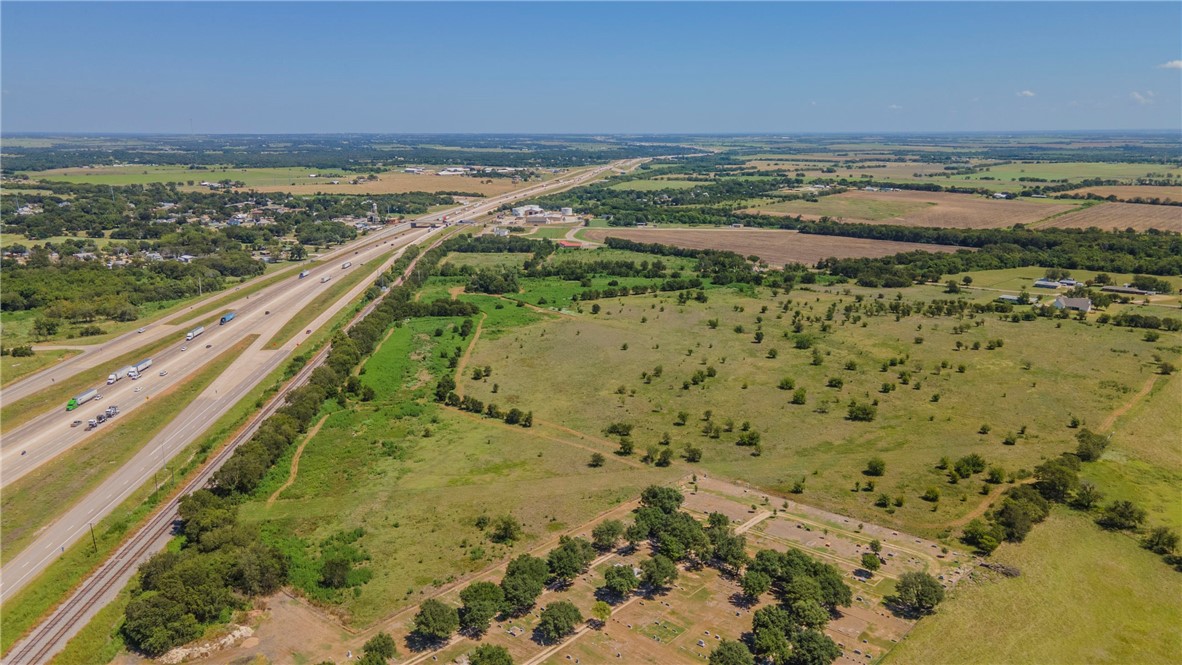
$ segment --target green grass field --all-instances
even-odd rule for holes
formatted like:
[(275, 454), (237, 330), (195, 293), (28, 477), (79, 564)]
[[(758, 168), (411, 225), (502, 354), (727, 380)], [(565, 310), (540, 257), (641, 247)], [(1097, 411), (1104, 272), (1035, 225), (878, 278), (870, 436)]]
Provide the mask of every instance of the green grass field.
[[(1151, 164), (1118, 163), (1067, 162), (1053, 163), (1020, 162), (991, 167), (980, 173), (968, 176), (970, 180), (978, 180), (982, 177), (993, 177), (1001, 181), (1017, 181), (1022, 177), (1042, 178), (1048, 180), (1066, 179), (1071, 180), (1080, 180), (1088, 178), (1123, 179), (1133, 179), (1146, 176), (1151, 173), (1156, 173), (1174, 177), (1182, 176), (1182, 168)], [(953, 176), (952, 181), (962, 180), (963, 176)], [(943, 179), (934, 179), (938, 182)]]
[[(1153, 367), (1148, 356), (1155, 347), (1128, 330), (1044, 319), (1016, 324), (985, 315), (978, 326), (968, 319), (877, 316), (844, 322), (838, 314), (829, 333), (819, 331), (828, 306), (848, 306), (856, 296), (877, 297), (873, 289), (834, 287), (809, 293), (798, 289), (789, 296), (812, 322), (804, 327), (822, 354), (822, 365), (811, 365), (811, 351), (798, 350), (784, 336), (791, 318), (775, 319), (777, 299), (762, 289), (754, 299), (729, 288), (709, 289), (710, 303), (679, 306), (671, 295), (605, 299), (597, 302), (604, 310), (593, 317), (586, 302), (581, 315), (539, 323), (497, 340), (481, 340), (471, 362), (499, 371), (499, 400), (537, 405), (538, 416), (591, 434), (620, 419), (637, 425), (633, 437), (641, 451), (668, 431), (679, 449), (688, 443), (704, 448), (703, 469), (784, 493), (802, 477), (806, 487), (802, 500), (837, 512), (937, 537), (949, 523), (980, 505), (980, 478), (950, 486), (936, 462), (976, 452), (1010, 472), (1033, 468), (1044, 458), (1074, 448), (1073, 431), (1066, 427), (1070, 414), (1089, 414), (1089, 420), (1101, 420), (1130, 397), (1100, 384), (1140, 387)], [(734, 444), (736, 433), (712, 439), (702, 435), (703, 415), (709, 408), (715, 421), (749, 421), (762, 436), (762, 456)], [(555, 281), (522, 279), (525, 302), (561, 303), (576, 289)], [(868, 457), (881, 455), (890, 469), (873, 492), (850, 492)], [(879, 401), (877, 420), (858, 424), (845, 418), (849, 400)], [(872, 504), (879, 493), (905, 497), (905, 505), (890, 513)], [(807, 391), (807, 405), (790, 404), (791, 392), (777, 388), (783, 377)], [(712, 365), (719, 375), (685, 391), (683, 381)], [(936, 286), (906, 290), (903, 299), (943, 297)], [(918, 497), (929, 487), (937, 487), (943, 496), (936, 509)], [(1026, 426), (1028, 434), (1013, 446), (1002, 445), (1003, 437)], [(490, 400), (489, 388), (482, 383), (467, 386), (473, 396)], [(1176, 358), (1179, 339), (1172, 333), (1163, 345)], [(893, 357), (907, 360), (881, 373), (880, 364)], [(1001, 338), (1006, 345), (991, 352), (984, 349), (986, 341)], [(955, 342), (982, 344), (979, 351), (956, 350)], [(673, 424), (678, 410), (691, 414), (687, 426)], [(641, 375), (661, 365), (662, 376), (646, 382)], [(762, 315), (763, 344), (752, 343)], [(880, 393), (883, 382), (896, 383), (893, 392)], [(842, 379), (842, 388), (826, 387), (830, 378)], [(958, 335), (952, 328), (962, 322), (970, 329)], [(992, 427), (988, 436), (976, 433), (983, 423)], [(913, 376), (905, 385), (899, 375), (904, 368)], [(721, 322), (715, 331), (706, 324), (711, 318)], [(774, 347), (779, 357), (766, 357)]]
[(133, 456), (217, 378), (258, 336), (253, 334), (226, 350), (198, 372), (153, 401), (150, 407), (142, 407), (111, 422), (79, 445), (8, 485), (0, 502), (0, 537), (5, 544), (1, 561), (6, 562), (21, 551), (36, 535), (39, 530), (73, 505)]
[(564, 238), (571, 229), (570, 225), (560, 227), (539, 227), (528, 237), (535, 238), (544, 238), (554, 240), (559, 240)]
[[(279, 463), (241, 515), (245, 521), (262, 523), (265, 532), (293, 558), (293, 580), (315, 583), (314, 541), (360, 526), (367, 530), (360, 544), (372, 558), (373, 579), (355, 596), (345, 595), (338, 599), (351, 624), (365, 625), (399, 607), (418, 601), (431, 587), (488, 565), (555, 531), (573, 526), (631, 495), (660, 473), (632, 469), (611, 459), (601, 470), (587, 467), (589, 452), (542, 430), (491, 424), (480, 418), (437, 407), (428, 400), (436, 376), (450, 372), (438, 352), (467, 344), (450, 330), (455, 319), (417, 319), (394, 331), (367, 363), (361, 380), (378, 392), (375, 401), (347, 410), (330, 409), (328, 420), (302, 452), (296, 481), (269, 507), (266, 500), (290, 474), (290, 455)], [(486, 296), (465, 296), (486, 309), (481, 338), (502, 338), (541, 315)], [(479, 514), (497, 515), (511, 513), (524, 523), (527, 537), (512, 548), (492, 543), (472, 524)], [(488, 385), (498, 380), (495, 371)]]
[[(184, 166), (134, 166), (98, 167), (91, 169), (64, 169), (26, 173), (30, 178), (43, 180), (118, 186), (122, 185), (172, 182), (205, 181), (215, 182), (226, 179), (244, 182), (248, 187), (255, 186), (285, 185), (293, 181), (301, 183), (314, 181), (308, 175), (328, 173), (332, 170), (296, 167), (290, 168), (251, 168), (211, 167), (207, 169), (190, 169)], [(342, 179), (347, 179), (349, 174), (339, 173)]]
[(1058, 508), (1044, 524), (1037, 526), (1022, 545), (1005, 544), (994, 553), (993, 559), (1020, 568), (1020, 578), (990, 577), (982, 582), (963, 582), (933, 616), (925, 619), (882, 661), (890, 665), (929, 664), (980, 664), (1107, 663), (1118, 664), (1175, 662), (1182, 647), (1182, 608), (1177, 601), (1182, 595), (1182, 577), (1126, 536), (1104, 532), (1078, 514)]
[(531, 255), (526, 253), (485, 254), (452, 252), (447, 255), (441, 263), (458, 267), (469, 266), (476, 268), (498, 268), (508, 266), (520, 267)]

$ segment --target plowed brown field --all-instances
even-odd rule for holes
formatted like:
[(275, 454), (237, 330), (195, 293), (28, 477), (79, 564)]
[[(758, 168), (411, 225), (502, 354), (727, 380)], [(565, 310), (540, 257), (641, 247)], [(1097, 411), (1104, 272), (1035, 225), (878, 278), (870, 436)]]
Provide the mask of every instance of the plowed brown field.
[(1182, 207), (1142, 204), (1120, 203), (1104, 203), (1058, 217), (1038, 226), (1038, 228), (1084, 228), (1095, 227), (1106, 230), (1123, 230), (1129, 228), (1139, 231), (1153, 229), (1182, 233)]
[[(854, 223), (869, 223), (927, 227), (966, 228), (1007, 228), (1019, 223), (1030, 225), (1053, 215), (1071, 210), (1076, 203), (1017, 200), (998, 200), (975, 195), (940, 192), (903, 191), (881, 192), (852, 191), (820, 198), (814, 203), (803, 201), (789, 201), (747, 210), (761, 214), (800, 215), (806, 219), (816, 219), (826, 215), (839, 221)], [(859, 216), (877, 205), (894, 204), (907, 211), (889, 219), (873, 215)]]

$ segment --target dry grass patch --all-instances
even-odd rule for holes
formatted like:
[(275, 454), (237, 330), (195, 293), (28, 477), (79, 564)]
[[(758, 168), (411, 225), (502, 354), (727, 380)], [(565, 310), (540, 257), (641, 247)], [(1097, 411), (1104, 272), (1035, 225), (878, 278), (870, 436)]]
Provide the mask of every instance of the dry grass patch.
[[(842, 221), (854, 223), (873, 223), (923, 227), (974, 228), (1007, 228), (1017, 224), (1030, 225), (1054, 215), (1070, 211), (1079, 204), (1070, 203), (1018, 200), (999, 200), (966, 194), (912, 191), (882, 192), (853, 191), (821, 198), (815, 203), (804, 201), (787, 201), (746, 211), (764, 214), (784, 214), (812, 219), (826, 215)], [(893, 208), (898, 214), (887, 217)]]

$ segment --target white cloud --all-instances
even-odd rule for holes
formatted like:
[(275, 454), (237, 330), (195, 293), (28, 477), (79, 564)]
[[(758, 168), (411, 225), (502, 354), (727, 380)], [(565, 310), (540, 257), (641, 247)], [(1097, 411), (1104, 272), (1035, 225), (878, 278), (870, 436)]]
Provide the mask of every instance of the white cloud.
[(1150, 90), (1143, 95), (1137, 91), (1133, 91), (1130, 95), (1138, 104), (1147, 105), (1154, 103), (1155, 93)]
[(1159, 65), (1158, 64), (1158, 68), (1169, 69), (1182, 69), (1182, 60), (1171, 60)]
[(904, 108), (900, 105), (896, 104), (891, 104), (887, 106), (888, 111), (889, 110), (893, 110), (894, 111), (901, 110)]
[(1027, 97), (1027, 98), (1036, 96), (1034, 92), (1030, 90), (1023, 90), (1015, 94), (1020, 97)]

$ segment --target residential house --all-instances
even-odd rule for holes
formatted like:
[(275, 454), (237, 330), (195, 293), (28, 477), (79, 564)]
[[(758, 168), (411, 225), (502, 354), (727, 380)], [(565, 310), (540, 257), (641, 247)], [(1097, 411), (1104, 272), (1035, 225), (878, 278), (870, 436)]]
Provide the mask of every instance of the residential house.
[(1051, 305), (1057, 309), (1061, 310), (1065, 309), (1087, 313), (1092, 309), (1092, 301), (1088, 298), (1073, 298), (1062, 296), (1058, 296)]

